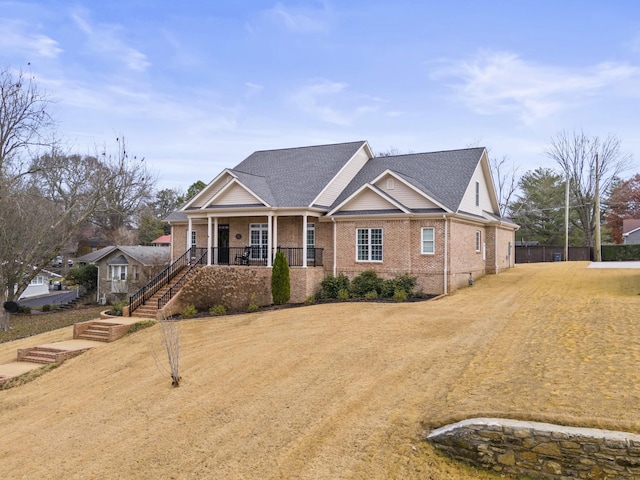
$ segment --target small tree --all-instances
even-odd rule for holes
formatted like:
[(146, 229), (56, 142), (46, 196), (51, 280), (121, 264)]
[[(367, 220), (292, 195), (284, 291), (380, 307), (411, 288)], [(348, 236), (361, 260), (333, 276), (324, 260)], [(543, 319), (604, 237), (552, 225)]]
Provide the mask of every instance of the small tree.
[(285, 255), (280, 250), (276, 254), (272, 270), (271, 284), (273, 303), (277, 305), (281, 305), (287, 302), (290, 298), (290, 278), (289, 267)]
[(167, 357), (169, 367), (169, 371), (171, 378), (173, 387), (178, 387), (180, 383), (181, 378), (179, 370), (180, 361), (180, 335), (179, 322), (174, 320), (168, 319), (163, 315), (162, 319), (159, 322), (160, 325), (161, 341)]

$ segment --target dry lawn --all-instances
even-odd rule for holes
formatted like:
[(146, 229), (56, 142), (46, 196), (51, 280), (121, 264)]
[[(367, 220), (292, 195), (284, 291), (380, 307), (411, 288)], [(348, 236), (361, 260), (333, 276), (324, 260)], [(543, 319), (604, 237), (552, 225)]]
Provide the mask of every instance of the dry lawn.
[[(172, 388), (159, 345), (159, 330), (156, 326), (83, 354), (29, 384), (0, 392), (0, 474), (1, 478), (93, 479), (192, 479), (495, 479), (494, 475), (476, 471), (442, 457), (420, 439), (425, 429), (470, 416), (491, 415), (640, 431), (640, 334), (636, 325), (640, 316), (640, 270), (587, 269), (587, 263), (524, 265), (508, 272), (479, 280), (476, 285), (439, 300), (412, 304), (335, 304), (182, 322), (181, 387)], [(71, 336), (69, 328), (25, 340), (0, 345), (0, 362), (13, 360), (17, 347)]]

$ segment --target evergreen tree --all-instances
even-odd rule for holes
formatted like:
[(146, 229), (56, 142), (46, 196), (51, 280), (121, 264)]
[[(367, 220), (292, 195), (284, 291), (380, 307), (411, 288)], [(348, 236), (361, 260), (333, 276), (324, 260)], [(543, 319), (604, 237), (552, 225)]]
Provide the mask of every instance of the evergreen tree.
[(285, 255), (279, 250), (276, 254), (272, 270), (271, 284), (273, 303), (276, 305), (281, 305), (286, 303), (290, 298), (290, 278), (289, 267)]

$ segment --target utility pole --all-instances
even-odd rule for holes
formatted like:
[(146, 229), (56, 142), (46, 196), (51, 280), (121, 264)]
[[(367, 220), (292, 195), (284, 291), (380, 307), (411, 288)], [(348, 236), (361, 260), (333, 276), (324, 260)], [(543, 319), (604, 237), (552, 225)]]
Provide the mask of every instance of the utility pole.
[(568, 262), (569, 250), (569, 192), (570, 180), (569, 173), (567, 170), (566, 175), (566, 180), (565, 203), (565, 241), (564, 260)]
[(595, 228), (594, 251), (594, 258), (596, 262), (601, 262), (601, 243), (600, 220), (600, 203), (599, 180), (599, 164), (598, 153), (596, 153), (595, 160)]

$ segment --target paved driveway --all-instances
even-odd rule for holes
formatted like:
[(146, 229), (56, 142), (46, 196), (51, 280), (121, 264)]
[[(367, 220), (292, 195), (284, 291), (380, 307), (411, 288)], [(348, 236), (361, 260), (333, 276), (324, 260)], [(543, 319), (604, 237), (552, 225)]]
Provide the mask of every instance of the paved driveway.
[(21, 306), (38, 307), (45, 305), (60, 305), (68, 303), (76, 299), (77, 297), (77, 290), (62, 291), (57, 291), (48, 295), (25, 299), (18, 302)]

